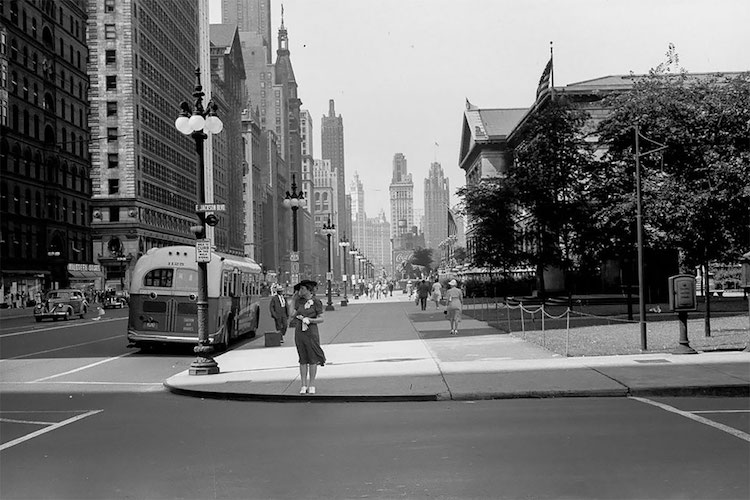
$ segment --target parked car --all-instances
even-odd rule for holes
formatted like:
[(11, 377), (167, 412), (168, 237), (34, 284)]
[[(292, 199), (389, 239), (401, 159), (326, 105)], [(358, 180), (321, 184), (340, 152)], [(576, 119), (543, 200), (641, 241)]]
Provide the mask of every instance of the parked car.
[(105, 309), (114, 308), (122, 308), (128, 305), (127, 296), (122, 292), (108, 292), (103, 299), (102, 307)]
[(82, 291), (77, 289), (57, 289), (48, 292), (40, 303), (36, 304), (34, 311), (35, 321), (40, 322), (46, 318), (51, 318), (54, 322), (61, 318), (66, 320), (77, 314), (82, 320), (88, 311), (89, 305)]

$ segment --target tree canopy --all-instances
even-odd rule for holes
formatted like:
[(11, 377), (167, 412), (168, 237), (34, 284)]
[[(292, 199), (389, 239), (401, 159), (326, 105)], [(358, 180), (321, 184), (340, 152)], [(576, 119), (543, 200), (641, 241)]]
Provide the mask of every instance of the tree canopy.
[[(750, 247), (750, 73), (727, 76), (669, 72), (678, 57), (671, 46), (667, 61), (643, 77), (635, 78), (632, 90), (606, 98), (609, 114), (592, 132), (588, 115), (560, 96), (529, 116), (514, 145), (514, 164), (498, 176), (457, 190), (474, 236), (470, 263), (475, 266), (508, 269), (517, 266), (535, 265), (540, 292), (544, 293), (543, 270), (553, 265), (569, 271), (592, 268), (607, 259), (633, 256), (636, 243), (635, 123), (640, 130), (640, 158), (645, 246), (657, 249), (678, 249), (685, 269), (715, 260), (733, 262)], [(597, 141), (587, 140), (586, 133), (594, 132)], [(659, 155), (651, 152), (662, 145), (666, 147)]]

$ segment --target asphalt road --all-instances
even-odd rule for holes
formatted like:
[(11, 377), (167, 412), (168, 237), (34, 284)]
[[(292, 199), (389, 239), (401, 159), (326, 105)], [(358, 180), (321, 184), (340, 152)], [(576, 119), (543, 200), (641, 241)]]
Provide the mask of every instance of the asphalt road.
[(160, 386), (163, 379), (185, 369), (195, 356), (187, 349), (145, 353), (126, 349), (124, 311), (110, 311), (101, 319), (53, 323), (3, 321), (0, 334), (0, 498), (60, 498), (64, 499), (153, 498), (237, 499), (258, 498), (739, 498), (750, 498), (750, 445), (741, 433), (750, 434), (750, 401), (746, 398), (674, 398), (646, 401), (622, 398), (599, 398), (410, 403), (273, 403), (203, 400), (170, 394)]

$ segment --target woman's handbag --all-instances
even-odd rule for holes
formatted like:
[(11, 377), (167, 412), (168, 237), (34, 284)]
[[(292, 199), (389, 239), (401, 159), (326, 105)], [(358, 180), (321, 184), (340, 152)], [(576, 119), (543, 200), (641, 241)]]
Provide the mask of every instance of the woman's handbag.
[(442, 306), (446, 306), (447, 304), (447, 300), (445, 298), (441, 298), (439, 301), (439, 304)]

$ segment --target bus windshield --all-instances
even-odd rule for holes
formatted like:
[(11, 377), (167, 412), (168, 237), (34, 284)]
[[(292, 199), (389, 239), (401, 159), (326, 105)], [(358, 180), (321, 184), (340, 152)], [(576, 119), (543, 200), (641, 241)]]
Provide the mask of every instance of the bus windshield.
[(196, 270), (184, 269), (161, 268), (149, 271), (144, 278), (144, 286), (149, 287), (171, 288), (180, 289), (197, 289), (198, 277)]

